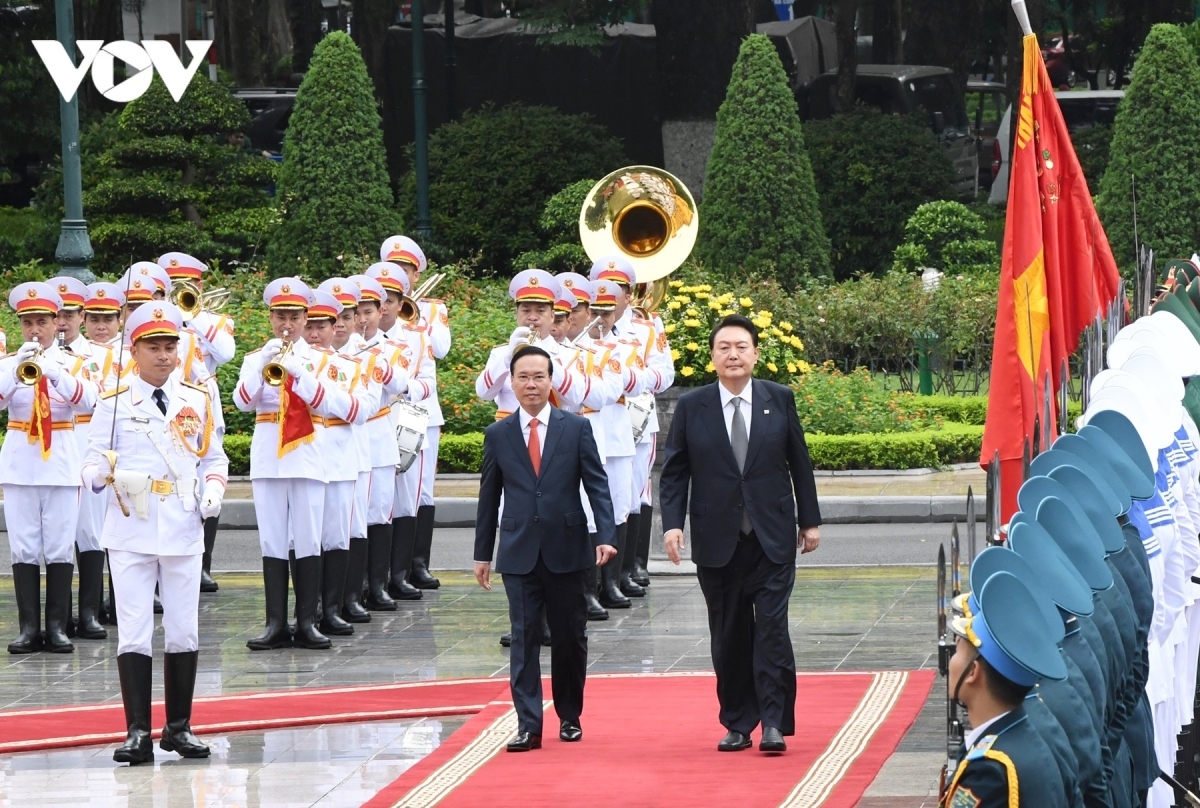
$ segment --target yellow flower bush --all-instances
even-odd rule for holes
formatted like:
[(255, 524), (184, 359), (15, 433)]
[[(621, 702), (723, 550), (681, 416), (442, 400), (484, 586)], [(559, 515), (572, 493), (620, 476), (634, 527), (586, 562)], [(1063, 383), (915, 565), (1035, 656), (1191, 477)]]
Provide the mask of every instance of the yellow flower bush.
[(676, 368), (676, 383), (682, 386), (699, 386), (715, 380), (715, 368), (711, 360), (708, 338), (713, 325), (722, 318), (734, 313), (744, 313), (759, 331), (759, 362), (755, 369), (755, 376), (790, 385), (799, 377), (813, 368), (802, 356), (803, 344), (793, 333), (793, 325), (787, 322), (776, 322), (768, 300), (738, 295), (732, 292), (715, 290), (708, 284), (689, 285), (679, 280), (671, 280), (666, 300), (660, 311), (665, 330), (672, 342), (672, 354)]

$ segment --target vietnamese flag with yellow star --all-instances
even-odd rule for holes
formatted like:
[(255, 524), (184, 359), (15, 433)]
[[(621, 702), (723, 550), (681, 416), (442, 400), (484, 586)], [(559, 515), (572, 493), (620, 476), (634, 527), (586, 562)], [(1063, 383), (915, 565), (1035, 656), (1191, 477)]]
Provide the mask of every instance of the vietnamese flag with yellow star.
[[(1057, 392), (1061, 363), (1076, 350), (1081, 334), (1117, 295), (1121, 278), (1073, 147), (1034, 34), (1023, 37), (1024, 58), (1021, 95), (1011, 128), (1014, 139), (986, 424), (980, 464), (988, 466), (998, 450), (1001, 463), (1001, 517), (1004, 524), (1016, 509), (1016, 493), (1023, 481), (1022, 457), (1027, 436), (1032, 447), (1036, 419), (1043, 411), (1047, 375), (1053, 391)], [(1055, 413), (1056, 397), (1050, 404), (1051, 418), (1063, 415)]]

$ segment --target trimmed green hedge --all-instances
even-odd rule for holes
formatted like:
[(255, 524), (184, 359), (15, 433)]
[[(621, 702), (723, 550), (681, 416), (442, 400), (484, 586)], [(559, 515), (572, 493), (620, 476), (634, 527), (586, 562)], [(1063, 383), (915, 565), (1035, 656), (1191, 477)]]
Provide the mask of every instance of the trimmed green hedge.
[(223, 446), (229, 460), (229, 476), (248, 476), (250, 472), (250, 446), (252, 438), (252, 434), (225, 434), (223, 441)]
[(440, 439), (438, 455), (438, 471), (444, 473), (476, 473), (480, 471), (482, 459), (483, 432), (462, 434), (443, 434)]
[(981, 451), (983, 426), (947, 423), (942, 429), (907, 433), (852, 435), (806, 435), (810, 454), (815, 468), (825, 470), (873, 469), (905, 469), (939, 467), (951, 464), (978, 461)]

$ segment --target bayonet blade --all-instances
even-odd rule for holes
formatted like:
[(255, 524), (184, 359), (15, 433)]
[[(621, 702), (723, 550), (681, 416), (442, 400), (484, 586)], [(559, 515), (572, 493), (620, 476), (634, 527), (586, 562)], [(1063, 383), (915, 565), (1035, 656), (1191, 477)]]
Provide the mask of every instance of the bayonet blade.
[(957, 597), (961, 592), (960, 541), (959, 533), (956, 520), (952, 526), (951, 538), (950, 561), (950, 594), (951, 598)]
[(988, 540), (990, 545), (999, 545), (1002, 526), (1001, 521), (1002, 508), (1001, 503), (1002, 479), (1002, 469), (998, 450), (995, 450), (993, 458), (993, 464), (995, 471), (994, 482), (995, 490), (990, 503), (992, 510), (992, 530)]
[(1067, 434), (1069, 421), (1068, 408), (1069, 403), (1068, 370), (1068, 363), (1065, 357), (1060, 366), (1059, 394), (1058, 407), (1058, 420), (1059, 428), (1058, 432), (1059, 436)]
[(939, 545), (937, 565), (937, 628), (939, 645), (944, 642), (947, 629), (947, 611), (948, 605), (946, 595), (946, 562), (944, 545)]
[(973, 493), (972, 487), (968, 486), (967, 498), (966, 517), (968, 568), (974, 563), (976, 553), (977, 523), (977, 516), (975, 500)]
[(995, 483), (996, 469), (994, 463), (988, 466), (987, 470), (985, 486), (985, 541), (990, 547), (991, 541), (991, 537), (994, 529), (993, 518), (994, 511), (993, 504), (993, 499), (995, 488)]

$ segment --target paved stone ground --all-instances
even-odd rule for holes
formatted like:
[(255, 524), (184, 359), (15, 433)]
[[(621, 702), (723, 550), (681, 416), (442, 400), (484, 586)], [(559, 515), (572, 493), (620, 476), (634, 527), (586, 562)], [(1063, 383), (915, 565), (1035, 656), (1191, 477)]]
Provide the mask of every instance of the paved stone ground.
[[(187, 805), (209, 805), (221, 794), (224, 804), (277, 805), (281, 796), (270, 786), (296, 779), (296, 792), (285, 804), (358, 805), (369, 791), (391, 780), (456, 726), (455, 721), (391, 722), (209, 737), (218, 752), (210, 764), (184, 762), (162, 752), (155, 767), (114, 768), (110, 747), (0, 757), (0, 804)], [(502, 591), (484, 592), (465, 573), (441, 573), (443, 589), (360, 628), (353, 638), (335, 638), (332, 651), (285, 650), (249, 653), (244, 641), (258, 632), (262, 615), (261, 580), (254, 575), (220, 574), (221, 592), (202, 596), (199, 695), (268, 689), (507, 674), (507, 653), (496, 641), (506, 627), (506, 604)], [(806, 670), (915, 669), (937, 665), (933, 633), (934, 570), (915, 567), (802, 568), (791, 603), (791, 630), (799, 667)], [(606, 622), (588, 624), (591, 672), (710, 669), (704, 601), (694, 577), (655, 577), (648, 596)], [(0, 705), (7, 708), (119, 699), (113, 639), (98, 642), (78, 641), (75, 655), (40, 655), (0, 658)], [(939, 682), (919, 719), (860, 804), (865, 808), (913, 808), (937, 803), (933, 790), (944, 747)], [(16, 634), (11, 579), (0, 579), (0, 638)], [(713, 742), (722, 734), (714, 715)]]

